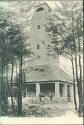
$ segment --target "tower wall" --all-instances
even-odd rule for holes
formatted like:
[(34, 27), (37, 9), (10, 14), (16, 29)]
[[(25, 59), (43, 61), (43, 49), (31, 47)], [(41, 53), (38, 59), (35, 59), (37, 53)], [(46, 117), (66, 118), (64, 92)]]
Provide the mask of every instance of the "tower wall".
[[(48, 52), (47, 48), (50, 43), (50, 39), (47, 32), (46, 31), (45, 24), (46, 26), (49, 17), (51, 13), (51, 9), (45, 4), (41, 4), (41, 5), (35, 7), (34, 9), (33, 18), (32, 16), (31, 26), (30, 37), (31, 45), (32, 49), (35, 54), (35, 58), (36, 57), (33, 63), (35, 65), (49, 65), (47, 64), (54, 65), (58, 65), (59, 63), (59, 59), (58, 55), (54, 56), (56, 57), (47, 55), (48, 53)], [(43, 8), (43, 10), (38, 11), (38, 9), (42, 8), (41, 9)]]

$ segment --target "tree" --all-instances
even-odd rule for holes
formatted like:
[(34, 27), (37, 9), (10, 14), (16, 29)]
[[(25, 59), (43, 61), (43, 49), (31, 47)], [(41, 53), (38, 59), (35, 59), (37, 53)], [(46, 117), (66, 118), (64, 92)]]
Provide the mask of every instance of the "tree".
[[(82, 110), (80, 112), (80, 109), (82, 109), (82, 101), (81, 103), (82, 97), (82, 74), (81, 55), (80, 53), (82, 52), (82, 43), (83, 31), (82, 27), (83, 23), (83, 19), (82, 15), (83, 11), (80, 2), (70, 2), (60, 1), (61, 6), (56, 5), (56, 8), (54, 12), (54, 18), (50, 17), (52, 19), (48, 19), (49, 21), (48, 20), (47, 32), (48, 32), (51, 39), (51, 44), (52, 42), (50, 49), (53, 50), (59, 54), (61, 54), (67, 57), (71, 60), (72, 64), (73, 75), (74, 91), (74, 98), (75, 108), (77, 111), (77, 109), (76, 95), (75, 90), (76, 92), (75, 85), (77, 81), (78, 94), (79, 96), (79, 114), (81, 114)], [(78, 70), (78, 56), (79, 58), (79, 68), (80, 70)], [(78, 76), (79, 71), (80, 71), (80, 76)], [(75, 75), (76, 72), (76, 77)], [(76, 82), (74, 81), (76, 80)]]
[[(4, 78), (5, 77), (7, 79), (2, 81), (5, 83), (5, 87), (4, 87), (3, 87), (3, 83), (1, 81), (2, 87), (4, 90), (4, 91), (1, 91), (6, 93), (2, 94), (4, 95), (9, 93), (7, 93), (8, 91), (11, 96), (12, 106), (13, 113), (15, 109), (14, 104), (14, 97), (13, 93), (14, 79), (17, 79), (15, 84), (17, 87), (18, 93), (17, 91), (17, 96), (18, 112), (18, 116), (20, 116), (22, 111), (22, 98), (23, 80), (23, 60), (25, 56), (29, 56), (31, 52), (31, 50), (27, 49), (27, 44), (29, 36), (29, 30), (25, 30), (26, 28), (28, 29), (30, 24), (30, 19), (31, 15), (29, 13), (34, 5), (35, 4), (38, 2), (26, 1), (14, 1), (13, 4), (11, 5), (10, 3), (10, 10), (5, 11), (5, 9), (1, 8), (0, 19), (0, 27), (2, 31), (0, 33), (1, 39), (2, 41), (0, 45), (1, 54), (0, 57), (2, 61), (2, 74), (3, 80)], [(15, 67), (17, 62), (17, 69), (19, 69), (19, 71), (16, 76), (19, 74), (19, 80), (18, 78), (14, 78), (14, 65)], [(12, 11), (12, 5), (13, 5), (13, 8), (15, 4), (15, 11)], [(16, 12), (17, 8), (19, 10), (18, 13)], [(6, 88), (6, 92), (5, 89), (4, 88)], [(24, 23), (23, 21), (24, 19)], [(3, 34), (2, 32), (3, 30)], [(26, 42), (26, 46), (25, 44)], [(3, 44), (3, 48), (2, 46)], [(10, 71), (10, 75), (9, 73)], [(4, 63), (6, 64), (3, 64)], [(12, 78), (9, 78), (10, 77)]]
[[(7, 103), (5, 103), (7, 96), (7, 89), (9, 92), (11, 97), (12, 105), (13, 114), (15, 111), (14, 105), (14, 101), (13, 96), (14, 98), (13, 91), (13, 85), (14, 81), (13, 72), (14, 66), (16, 63), (16, 62), (20, 63), (19, 70), (20, 68), (20, 72), (19, 75), (20, 73), (19, 81), (21, 82), (17, 83), (16, 82), (18, 88), (18, 92), (22, 93), (22, 86), (20, 89), (20, 87), (22, 83), (22, 58), (25, 56), (30, 54), (30, 50), (27, 49), (24, 41), (26, 40), (25, 36), (22, 33), (20, 26), (17, 25), (11, 22), (7, 16), (4, 16), (3, 12), (1, 13), (0, 26), (0, 54), (1, 66), (2, 72), (1, 70), (2, 78), (1, 86), (2, 94), (1, 92), (2, 96), (2, 103), (1, 103), (3, 108), (5, 108), (5, 105), (3, 105)], [(19, 104), (22, 105), (22, 103), (23, 102), (19, 103), (22, 99), (22, 95), (17, 95), (18, 101), (18, 109), (19, 111)], [(11, 74), (10, 84), (7, 82), (9, 81), (8, 74), (9, 68), (7, 67), (11, 67), (11, 72), (10, 76)], [(6, 74), (6, 81), (4, 81), (5, 77), (5, 72)], [(22, 108), (21, 106), (20, 111), (17, 112), (19, 112), (23, 109)], [(9, 12), (8, 14), (10, 14)]]

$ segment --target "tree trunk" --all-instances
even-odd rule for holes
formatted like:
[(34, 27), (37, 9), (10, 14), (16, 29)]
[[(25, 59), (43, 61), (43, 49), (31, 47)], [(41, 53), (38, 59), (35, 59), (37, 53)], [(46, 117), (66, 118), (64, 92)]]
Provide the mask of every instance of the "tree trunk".
[(83, 112), (83, 106), (82, 108), (83, 104), (82, 106), (83, 102), (83, 93), (82, 80), (82, 70), (81, 61), (81, 57), (79, 53), (79, 68), (80, 72), (79, 85), (79, 89), (80, 93), (79, 98), (79, 114), (80, 116)]
[(11, 75), (11, 92), (10, 90), (12, 104), (12, 109), (15, 114), (14, 104), (13, 95), (13, 84), (12, 86), (13, 82), (13, 67), (14, 65), (13, 60), (12, 58), (12, 62)]
[[(77, 81), (77, 88), (78, 88), (78, 69), (77, 69), (78, 67), (77, 67), (76, 43), (75, 43), (75, 37), (74, 37), (75, 35), (74, 35), (74, 14), (73, 14), (73, 8), (72, 8), (72, 34), (73, 34), (73, 37), (74, 39), (73, 39), (73, 43), (74, 43), (73, 49), (74, 48), (74, 52), (75, 52), (75, 68), (73, 69), (73, 72), (74, 72), (74, 69), (76, 70), (76, 81)], [(74, 82), (74, 89), (75, 89), (75, 82)], [(78, 93), (79, 93), (79, 90), (78, 90)], [(73, 76), (74, 78), (75, 76)], [(73, 63), (73, 62), (72, 63)], [(73, 64), (72, 64), (73, 65)], [(75, 93), (74, 93), (75, 94)], [(79, 95), (79, 94), (78, 95)], [(75, 95), (76, 96), (76, 95)], [(77, 107), (76, 108), (77, 108)]]
[(21, 66), (22, 64), (20, 62), (20, 70), (19, 74), (20, 72), (19, 77), (18, 90), (18, 116), (21, 116), (22, 114), (22, 74), (21, 76), (22, 72), (21, 74), (22, 70), (21, 72)]
[(1, 93), (2, 86), (1, 88), (2, 81), (0, 76), (0, 117), (2, 114), (2, 91)]
[(3, 103), (3, 63), (1, 59), (1, 72), (0, 85), (0, 116), (1, 116), (3, 111), (2, 107)]
[(5, 87), (4, 85), (5, 89), (4, 93), (5, 95), (5, 104), (4, 105), (5, 113), (7, 113), (8, 101), (7, 89), (8, 77), (8, 65), (6, 63), (5, 70), (5, 74), (6, 72), (5, 79)]
[[(82, 78), (82, 71), (81, 58), (80, 51), (81, 53), (81, 48), (80, 43), (79, 34), (77, 35), (78, 37), (78, 48), (79, 54), (78, 52), (79, 60), (79, 70), (80, 74), (79, 79), (79, 93), (80, 91), (79, 96), (79, 114), (80, 116), (83, 112), (83, 91)], [(77, 23), (77, 33), (78, 31), (78, 21)]]
[(82, 92), (80, 84), (80, 79), (78, 77), (78, 72), (77, 61), (77, 57), (75, 53), (75, 61), (76, 73), (76, 78), (78, 91), (79, 103), (79, 111), (78, 109), (79, 113), (80, 116), (80, 114), (81, 102), (81, 90)]
[[(77, 55), (75, 53), (75, 64), (76, 76), (77, 85), (78, 89), (79, 87), (78, 80), (79, 82), (78, 77), (78, 73), (77, 60)], [(79, 95), (79, 88), (78, 90), (78, 97)]]
[(3, 59), (3, 55), (2, 54), (1, 64), (2, 62), (1, 71), (1, 97), (0, 102), (1, 100), (1, 113), (3, 116), (4, 108), (5, 96), (5, 92), (4, 79), (4, 65), (3, 61), (4, 63)]
[(7, 85), (6, 91), (6, 95), (8, 98), (8, 63), (6, 66), (6, 87)]
[(77, 105), (76, 96), (76, 92), (75, 79), (75, 73), (74, 68), (73, 57), (72, 57), (71, 61), (72, 65), (73, 77), (73, 83), (74, 85), (73, 86), (74, 98), (75, 110), (77, 110)]
[[(12, 110), (14, 114), (15, 112), (13, 99), (13, 95), (11, 90), (11, 86), (8, 82), (8, 78), (6, 78), (6, 84), (7, 88), (7, 95), (8, 97), (10, 93), (10, 95), (12, 104)], [(8, 65), (6, 68), (6, 77), (8, 76)]]
[(18, 88), (19, 93), (18, 91), (18, 116), (21, 116), (22, 114), (22, 93), (20, 85)]
[(22, 114), (22, 86), (23, 82), (22, 75), (22, 45), (21, 48), (21, 52), (20, 61), (19, 74), (19, 81), (18, 86), (19, 84), (18, 89), (19, 89), (18, 92), (18, 116), (21, 116)]

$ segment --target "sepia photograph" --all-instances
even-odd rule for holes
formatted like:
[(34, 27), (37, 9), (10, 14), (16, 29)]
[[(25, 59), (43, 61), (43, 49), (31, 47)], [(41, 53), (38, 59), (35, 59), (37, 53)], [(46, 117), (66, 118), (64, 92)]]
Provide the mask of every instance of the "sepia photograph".
[(0, 3), (0, 125), (13, 125), (17, 124), (31, 125), (58, 124), (83, 124), (84, 110), (84, 98), (83, 75), (83, 15), (83, 0), (48, 0), (50, 1), (42, 0), (1, 0)]

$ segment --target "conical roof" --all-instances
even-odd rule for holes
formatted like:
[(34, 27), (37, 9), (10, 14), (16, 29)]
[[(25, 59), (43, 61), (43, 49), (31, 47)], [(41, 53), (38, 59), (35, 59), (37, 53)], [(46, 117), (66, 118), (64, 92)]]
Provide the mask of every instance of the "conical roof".
[(25, 76), (25, 82), (29, 82), (44, 81), (54, 81), (52, 80), (60, 81), (69, 82), (70, 84), (71, 80), (70, 78), (60, 67), (60, 66), (55, 67), (47, 66), (46, 65), (44, 66), (33, 67), (31, 71), (28, 73), (26, 71)]

